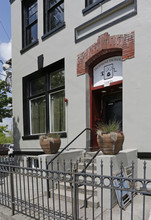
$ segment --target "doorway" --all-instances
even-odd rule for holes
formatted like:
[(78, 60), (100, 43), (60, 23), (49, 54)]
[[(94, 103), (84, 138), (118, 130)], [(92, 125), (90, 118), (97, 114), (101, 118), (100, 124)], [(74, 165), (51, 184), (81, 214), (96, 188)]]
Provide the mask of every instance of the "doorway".
[[(94, 131), (96, 130), (96, 126), (98, 122), (105, 123), (109, 124), (109, 121), (117, 120), (120, 124), (120, 130), (122, 130), (122, 84), (117, 84), (117, 85), (106, 87), (105, 87), (92, 91), (92, 117), (92, 128)], [(93, 132), (92, 141), (92, 151), (94, 151), (98, 150), (98, 147), (96, 139), (96, 133), (97, 132)]]
[(107, 95), (103, 97), (103, 101), (104, 115), (104, 123), (108, 123), (107, 124), (111, 121), (118, 121), (120, 124), (120, 128), (122, 131), (122, 93), (117, 91), (116, 93), (111, 94), (107, 94)]

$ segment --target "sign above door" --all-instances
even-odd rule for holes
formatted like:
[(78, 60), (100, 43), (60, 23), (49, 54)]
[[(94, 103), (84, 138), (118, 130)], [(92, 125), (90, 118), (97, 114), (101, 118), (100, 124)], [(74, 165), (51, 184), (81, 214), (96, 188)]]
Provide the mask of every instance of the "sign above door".
[(123, 79), (122, 68), (122, 56), (115, 56), (104, 60), (98, 64), (93, 68), (93, 87), (101, 86), (104, 85), (104, 87), (108, 86), (112, 83), (114, 82), (121, 81)]

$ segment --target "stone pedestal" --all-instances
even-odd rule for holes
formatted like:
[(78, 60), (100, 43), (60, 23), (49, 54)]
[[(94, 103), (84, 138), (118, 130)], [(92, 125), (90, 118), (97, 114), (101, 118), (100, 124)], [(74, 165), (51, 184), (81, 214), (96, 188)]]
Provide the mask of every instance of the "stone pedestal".
[[(53, 162), (53, 170), (57, 171), (57, 160), (59, 163), (59, 169), (60, 171), (64, 171), (64, 160), (65, 162), (65, 166), (66, 172), (70, 167), (70, 161), (72, 160), (73, 163), (75, 163), (77, 159), (78, 160), (83, 157), (84, 153), (84, 151), (82, 150), (68, 150), (70, 151), (65, 151), (58, 156)], [(43, 154), (38, 156), (39, 160), (39, 163), (40, 165), (42, 161), (42, 169), (45, 170), (46, 170), (47, 166), (46, 168), (46, 161), (47, 163), (48, 164), (50, 160), (54, 158), (57, 155), (55, 154)], [(52, 164), (49, 164), (48, 169), (48, 170), (52, 170)], [(50, 190), (52, 186), (52, 182), (50, 179), (49, 184), (49, 185)], [(45, 187), (47, 187), (47, 181), (46, 179)], [(57, 174), (53, 174), (56, 176), (57, 176)]]
[[(112, 159), (113, 165), (113, 171), (112, 169), (113, 175), (115, 175), (120, 172), (121, 160), (123, 163), (123, 167), (128, 167), (132, 165), (132, 160), (134, 163), (134, 177), (137, 177), (137, 150), (135, 149), (128, 150), (130, 149), (127, 150), (123, 150), (121, 151), (116, 155), (101, 155), (97, 156), (96, 160), (97, 162), (97, 174), (100, 175), (101, 175), (101, 160), (103, 163), (103, 175), (108, 176), (112, 175), (111, 174), (111, 170), (110, 163)], [(111, 199), (111, 190), (109, 189), (103, 189), (103, 206), (104, 210), (106, 209), (110, 209), (111, 205), (110, 203)], [(112, 190), (112, 208), (116, 203), (117, 205), (117, 198), (114, 190)], [(98, 200), (100, 203), (101, 206), (101, 188), (98, 187)]]

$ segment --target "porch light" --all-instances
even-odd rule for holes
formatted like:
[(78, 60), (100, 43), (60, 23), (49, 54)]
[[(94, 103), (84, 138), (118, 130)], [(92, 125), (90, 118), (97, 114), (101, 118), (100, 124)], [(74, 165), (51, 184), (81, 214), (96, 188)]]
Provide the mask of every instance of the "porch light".
[(101, 93), (106, 93), (106, 90), (102, 90)]

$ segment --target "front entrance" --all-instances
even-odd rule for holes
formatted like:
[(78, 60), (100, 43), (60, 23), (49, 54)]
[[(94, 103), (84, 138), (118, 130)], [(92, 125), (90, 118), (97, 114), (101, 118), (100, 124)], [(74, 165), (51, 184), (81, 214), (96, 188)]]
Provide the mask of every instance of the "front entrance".
[[(92, 129), (95, 130), (98, 122), (107, 123), (110, 121), (116, 120), (116, 121), (120, 122), (120, 128), (122, 131), (122, 84), (117, 84), (117, 85), (106, 87), (101, 88), (94, 91), (92, 91)], [(96, 132), (93, 132), (92, 142), (93, 142), (92, 146), (92, 150), (94, 151), (98, 149), (98, 147), (96, 139)]]
[(105, 96), (101, 98), (103, 98), (104, 112), (104, 122), (108, 124), (111, 121), (115, 121), (113, 120), (120, 122), (120, 126), (122, 130), (122, 93), (117, 91), (117, 92), (112, 94), (108, 94)]

